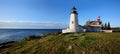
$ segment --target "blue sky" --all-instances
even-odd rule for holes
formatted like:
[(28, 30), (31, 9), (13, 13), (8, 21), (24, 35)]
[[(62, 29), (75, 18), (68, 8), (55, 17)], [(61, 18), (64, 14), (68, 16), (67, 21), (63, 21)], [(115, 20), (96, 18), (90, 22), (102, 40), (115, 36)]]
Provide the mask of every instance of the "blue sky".
[(69, 24), (69, 20), (71, 9), (74, 6), (76, 6), (79, 16), (79, 24), (81, 25), (85, 25), (86, 21), (90, 19), (91, 20), (95, 20), (97, 16), (101, 16), (101, 19), (103, 23), (108, 22), (110, 22), (112, 27), (120, 27), (120, 0), (0, 0), (0, 28), (32, 28), (49, 29), (64, 28), (68, 26)]

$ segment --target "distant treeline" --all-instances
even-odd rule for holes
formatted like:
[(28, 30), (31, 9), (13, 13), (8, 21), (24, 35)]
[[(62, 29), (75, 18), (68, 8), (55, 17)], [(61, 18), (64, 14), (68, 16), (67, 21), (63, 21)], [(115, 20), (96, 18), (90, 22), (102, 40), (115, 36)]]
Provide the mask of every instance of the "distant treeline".
[(113, 32), (120, 32), (120, 27), (111, 27), (110, 22), (107, 22), (109, 23), (102, 24), (102, 30), (113, 30)]
[(102, 25), (102, 29), (105, 30), (111, 30), (111, 27), (109, 21), (107, 25), (107, 23), (103, 24)]
[(114, 28), (110, 28), (114, 31), (112, 32), (120, 32), (120, 27), (116, 27)]

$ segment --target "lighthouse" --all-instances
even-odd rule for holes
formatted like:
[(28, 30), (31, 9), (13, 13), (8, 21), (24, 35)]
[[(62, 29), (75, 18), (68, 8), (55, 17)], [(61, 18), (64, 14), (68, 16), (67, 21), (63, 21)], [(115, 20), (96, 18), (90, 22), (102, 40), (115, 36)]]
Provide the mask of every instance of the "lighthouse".
[(69, 27), (72, 31), (73, 32), (78, 32), (79, 28), (78, 21), (78, 14), (75, 7), (73, 7), (70, 15), (70, 23)]
[(74, 7), (73, 7), (71, 12), (70, 15), (70, 23), (68, 28), (64, 30), (62, 30), (62, 34), (63, 33), (76, 32), (79, 32), (80, 31), (78, 21), (78, 16), (77, 9)]

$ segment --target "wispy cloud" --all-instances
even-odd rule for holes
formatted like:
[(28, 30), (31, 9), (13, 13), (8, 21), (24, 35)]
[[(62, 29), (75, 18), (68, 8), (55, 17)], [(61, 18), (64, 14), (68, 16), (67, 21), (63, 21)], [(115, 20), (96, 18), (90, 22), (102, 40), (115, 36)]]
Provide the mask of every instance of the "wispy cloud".
[(45, 23), (31, 22), (20, 21), (14, 22), (16, 21), (12, 22), (14, 21), (0, 21), (0, 28), (19, 28), (32, 29), (61, 29), (67, 27), (67, 25), (63, 23), (54, 23), (50, 22), (49, 24), (49, 22)]

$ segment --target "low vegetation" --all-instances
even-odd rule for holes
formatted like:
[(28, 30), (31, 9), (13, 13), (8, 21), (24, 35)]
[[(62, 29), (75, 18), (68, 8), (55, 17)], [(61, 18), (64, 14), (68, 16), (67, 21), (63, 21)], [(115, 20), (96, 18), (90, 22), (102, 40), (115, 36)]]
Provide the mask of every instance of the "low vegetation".
[(11, 43), (8, 43), (7, 46), (3, 46), (5, 47), (1, 46), (0, 49), (0, 53), (3, 54), (120, 54), (120, 33), (73, 33), (63, 34), (59, 34), (55, 33), (57, 34), (49, 34), (46, 36), (47, 35), (42, 35), (42, 37), (37, 37), (31, 36), (19, 41)]

